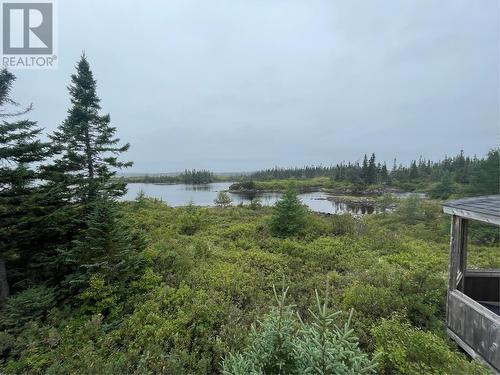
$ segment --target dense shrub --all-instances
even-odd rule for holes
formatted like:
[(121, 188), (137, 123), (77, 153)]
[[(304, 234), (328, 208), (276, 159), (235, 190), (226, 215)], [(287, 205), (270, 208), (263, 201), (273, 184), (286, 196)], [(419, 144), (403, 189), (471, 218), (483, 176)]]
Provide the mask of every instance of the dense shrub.
[(343, 214), (341, 215), (334, 215), (330, 216), (332, 229), (331, 230), (332, 234), (337, 235), (344, 235), (357, 233), (356, 232), (358, 224), (357, 220), (350, 214)]
[(179, 233), (187, 235), (192, 235), (201, 229), (204, 221), (204, 217), (203, 210), (196, 206), (191, 203), (184, 209), (178, 220), (179, 224)]
[(403, 305), (403, 301), (400, 295), (393, 292), (390, 288), (376, 287), (371, 285), (355, 283), (346, 290), (343, 304), (349, 308), (353, 308), (362, 312), (364, 316), (369, 318), (375, 321), (379, 318), (389, 316), (391, 312), (399, 310)]
[(500, 227), (473, 221), (470, 221), (469, 226), (469, 237), (472, 242), (480, 244), (487, 244), (492, 245), (500, 242)]
[(251, 190), (255, 189), (256, 186), (254, 181), (250, 180), (246, 180), (246, 181), (241, 182), (240, 186), (244, 189)]
[(417, 195), (413, 195), (403, 200), (399, 206), (396, 213), (406, 224), (416, 224), (417, 221), (424, 219), (424, 213), (422, 207), (420, 197), (419, 199)]
[(408, 323), (397, 317), (393, 317), (383, 321), (372, 330), (375, 342), (376, 352), (380, 355), (379, 360), (380, 364), (379, 369), (381, 373), (388, 374), (459, 374), (467, 375), (488, 373), (485, 369), (476, 363), (467, 361), (463, 355), (451, 350), (446, 341), (433, 333), (414, 328)]
[(458, 190), (454, 182), (450, 173), (449, 172), (445, 172), (442, 177), (441, 181), (437, 182), (438, 183), (433, 184), (429, 190), (429, 195), (431, 198), (442, 199), (447, 199)]
[[(451, 374), (455, 368), (442, 361), (422, 362), (411, 342), (416, 335), (431, 342), (430, 348), (440, 353), (449, 345), (446, 340), (434, 341), (446, 336), (443, 326), (449, 241), (449, 219), (443, 232), (443, 217), (433, 205), (420, 201), (423, 216), (414, 224), (404, 224), (398, 214), (372, 215), (354, 221), (355, 230), (334, 231), (331, 217), (310, 214), (302, 234), (285, 238), (270, 235), (267, 224), (273, 212), (272, 208), (264, 207), (254, 210), (244, 207), (214, 209), (166, 206), (163, 202), (145, 198), (139, 202), (120, 203), (121, 219), (144, 235), (143, 266), (130, 279), (109, 278), (99, 273), (91, 274), (89, 284), (68, 303), (52, 303), (43, 296), (53, 294), (50, 290), (28, 291), (32, 296), (14, 295), (0, 313), (2, 323), (0, 372), (7, 374), (148, 374), (216, 374), (222, 371), (221, 358), (231, 360), (227, 353), (235, 353), (243, 373), (250, 373), (246, 354), (255, 339), (249, 328), (260, 316), (265, 323), (272, 294), (271, 285), (285, 281), (290, 287), (290, 305), (304, 319), (305, 327), (293, 316), (293, 334), (312, 348), (315, 335), (304, 330), (317, 322), (307, 308), (317, 303), (311, 290), (322, 287), (329, 278), (330, 296), (336, 310), (355, 310), (350, 326), (359, 341), (359, 347), (372, 358), (375, 351), (404, 356), (404, 364), (391, 357), (383, 357), (381, 371), (399, 373), (429, 369), (430, 373)], [(497, 247), (470, 243), (468, 263), (473, 267), (491, 268), (500, 267)], [(199, 225), (189, 234), (180, 229), (193, 208), (200, 216)], [(452, 350), (443, 352), (446, 359), (461, 358), (464, 369), (473, 373), (477, 367)], [(342, 331), (349, 314), (343, 313), (335, 316), (333, 321)], [(389, 330), (394, 312), (400, 316), (404, 330), (400, 332), (398, 322), (394, 322), (395, 332)], [(384, 336), (376, 337), (372, 328), (381, 326), (386, 321)], [(266, 328), (257, 322), (256, 333), (263, 341)], [(305, 351), (307, 358), (314, 358), (314, 353)], [(348, 217), (337, 218), (352, 223)]]

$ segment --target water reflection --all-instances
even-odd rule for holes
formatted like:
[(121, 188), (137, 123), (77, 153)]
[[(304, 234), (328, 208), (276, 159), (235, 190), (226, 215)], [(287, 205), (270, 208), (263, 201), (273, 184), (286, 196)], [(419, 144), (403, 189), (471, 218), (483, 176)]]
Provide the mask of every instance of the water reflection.
[[(151, 197), (161, 199), (171, 206), (181, 206), (189, 204), (191, 202), (196, 205), (205, 206), (212, 206), (218, 191), (228, 190), (231, 183), (226, 182), (203, 185), (169, 184), (144, 184), (140, 183), (132, 184), (128, 184), (128, 191), (122, 200), (134, 200), (139, 192), (144, 191), (145, 195)], [(302, 202), (315, 212), (335, 214), (349, 213), (359, 215), (370, 214), (380, 212), (372, 206), (360, 203), (348, 203), (340, 201), (322, 192), (313, 192), (298, 195)], [(253, 200), (258, 199), (262, 205), (269, 206), (273, 205), (280, 197), (281, 193), (254, 193), (247, 192), (243, 193), (230, 193), (234, 206), (241, 203), (248, 204)]]
[(213, 191), (213, 187), (209, 184), (192, 185), (186, 184), (182, 184), (181, 186), (185, 189), (183, 190), (192, 191)]
[(339, 198), (320, 192), (315, 192), (311, 193), (306, 193), (299, 196), (304, 203), (312, 210), (318, 212), (335, 214), (352, 213), (350, 214), (360, 215), (376, 213), (380, 213), (380, 210), (369, 204), (349, 202), (344, 202)]

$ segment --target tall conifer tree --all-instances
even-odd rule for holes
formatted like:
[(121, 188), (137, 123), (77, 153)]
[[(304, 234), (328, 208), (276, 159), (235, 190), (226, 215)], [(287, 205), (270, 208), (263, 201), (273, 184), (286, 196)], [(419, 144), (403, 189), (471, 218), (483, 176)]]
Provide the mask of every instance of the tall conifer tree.
[(115, 247), (111, 243), (116, 242), (115, 221), (111, 214), (115, 198), (124, 194), (125, 184), (115, 179), (116, 170), (130, 166), (131, 162), (119, 161), (119, 155), (129, 149), (129, 144), (120, 145), (120, 140), (115, 136), (116, 128), (111, 126), (109, 114), (101, 114), (100, 100), (96, 92), (96, 82), (85, 55), (83, 54), (76, 67), (76, 73), (72, 75), (69, 90), (71, 102), (67, 117), (51, 137), (58, 152), (58, 156), (51, 168), (53, 184), (66, 203), (60, 211), (60, 217), (68, 217), (67, 243), (60, 247), (58, 260), (63, 268), (66, 282), (70, 292), (83, 288), (92, 272), (114, 269), (117, 263)]
[(365, 153), (363, 160), (361, 171), (361, 177), (364, 184), (367, 184), (368, 182), (368, 159), (366, 154)]
[(91, 203), (94, 198), (103, 192), (112, 197), (123, 195), (125, 191), (124, 184), (112, 179), (118, 169), (130, 166), (132, 162), (123, 162), (118, 159), (119, 154), (129, 149), (129, 144), (119, 145), (120, 141), (115, 135), (117, 129), (111, 126), (109, 114), (100, 115), (100, 100), (96, 92), (96, 82), (85, 55), (82, 56), (76, 67), (76, 73), (72, 75), (69, 90), (71, 98), (71, 106), (68, 112), (68, 116), (51, 137), (61, 153), (55, 164), (55, 171), (59, 172), (58, 181), (67, 187), (72, 200), (84, 204)]
[[(22, 278), (26, 276), (26, 269), (43, 245), (41, 238), (45, 234), (43, 221), (46, 207), (40, 206), (42, 190), (40, 186), (43, 179), (42, 173), (37, 165), (51, 155), (51, 149), (48, 143), (42, 142), (39, 138), (42, 129), (38, 127), (37, 123), (26, 119), (12, 121), (3, 121), (0, 125), (0, 299), (7, 297), (9, 293), (6, 262), (15, 262), (18, 269), (16, 273)], [(31, 106), (20, 111), (13, 108), (19, 105), (10, 98), (10, 92), (15, 79), (13, 74), (4, 69), (0, 73), (0, 118), (9, 119), (29, 112)]]
[(377, 182), (377, 173), (376, 158), (374, 153), (373, 152), (369, 160), (367, 171), (367, 184), (373, 184)]

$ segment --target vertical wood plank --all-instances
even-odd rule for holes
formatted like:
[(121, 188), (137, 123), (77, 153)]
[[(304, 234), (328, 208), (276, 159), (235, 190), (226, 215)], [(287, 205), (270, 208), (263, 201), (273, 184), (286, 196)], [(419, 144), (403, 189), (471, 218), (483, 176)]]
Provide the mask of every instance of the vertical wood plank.
[(464, 291), (466, 279), (465, 281), (465, 275), (467, 267), (467, 255), (468, 233), (468, 220), (461, 218), (460, 221), (460, 231), (459, 235), (460, 237), (458, 250), (459, 256), (459, 267), (458, 271), (461, 273), (462, 277), (458, 287), (460, 291)]
[(457, 267), (458, 253), (457, 255), (460, 227), (461, 220), (459, 216), (453, 215), (451, 220), (450, 237), (449, 269), (448, 292), (447, 298), (446, 317), (447, 325), (450, 321), (449, 318), (450, 312), (450, 308), (449, 304), (450, 298), (449, 293), (456, 288)]
[(456, 289), (457, 276), (459, 257), (459, 252), (461, 240), (460, 231), (461, 233), (461, 218), (457, 216), (453, 216), (452, 221), (452, 225), (450, 243), (450, 249), (449, 272), (449, 290), (453, 290)]
[(485, 356), (486, 360), (490, 363), (500, 372), (500, 324), (493, 324), (488, 328), (489, 334), (488, 347)]

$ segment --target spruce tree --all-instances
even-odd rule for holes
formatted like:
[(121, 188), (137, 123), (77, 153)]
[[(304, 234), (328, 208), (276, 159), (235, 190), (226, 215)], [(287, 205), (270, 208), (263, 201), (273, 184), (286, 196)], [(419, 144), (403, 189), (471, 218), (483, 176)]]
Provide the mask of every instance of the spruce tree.
[(365, 153), (363, 160), (363, 162), (361, 170), (361, 178), (363, 182), (363, 184), (368, 184), (368, 163), (368, 159), (366, 154)]
[(293, 186), (289, 186), (281, 199), (277, 201), (274, 207), (274, 213), (270, 222), (270, 229), (273, 234), (284, 237), (299, 234), (304, 228), (307, 215), (307, 211), (305, 207), (297, 196), (297, 192)]
[(450, 172), (446, 171), (442, 175), (441, 181), (436, 184), (429, 192), (429, 196), (432, 198), (443, 199), (448, 199), (455, 191), (454, 184)]
[(117, 203), (104, 193), (96, 196), (92, 204), (91, 211), (86, 220), (86, 228), (79, 237), (73, 242), (72, 251), (64, 253), (66, 263), (74, 265), (76, 271), (67, 276), (66, 283), (72, 291), (77, 291), (86, 286), (91, 276), (97, 274), (104, 278), (109, 283), (119, 281), (124, 284), (138, 274), (137, 270), (141, 265), (141, 261), (137, 251), (143, 244), (141, 237), (125, 225), (117, 207)]
[(411, 163), (409, 176), (410, 180), (414, 180), (418, 178), (419, 176), (418, 168), (415, 160), (414, 159)]
[(385, 162), (381, 167), (380, 170), (380, 179), (382, 183), (386, 184), (390, 183), (390, 179), (388, 170)]
[(234, 354), (230, 353), (223, 361), (223, 375), (230, 375), (285, 374), (289, 375), (300, 374), (297, 361), (294, 357), (294, 343), (298, 325), (295, 321), (294, 313), (291, 305), (287, 304), (286, 299), (288, 288), (284, 289), (279, 296), (274, 285), (273, 287), (274, 294), (277, 305), (272, 308), (271, 312), (260, 321), (258, 326), (254, 324), (251, 328), (250, 341), (249, 345), (243, 353)]
[[(97, 246), (94, 241), (99, 239), (96, 233), (108, 231), (111, 224), (101, 217), (102, 220), (95, 220), (96, 210), (103, 205), (102, 200), (111, 201), (125, 193), (125, 184), (120, 180), (114, 178), (117, 169), (128, 167), (133, 163), (119, 161), (118, 156), (129, 148), (129, 144), (120, 145), (120, 140), (115, 136), (116, 128), (110, 125), (110, 115), (101, 113), (100, 100), (96, 92), (96, 82), (85, 55), (83, 54), (76, 67), (76, 73), (72, 75), (69, 90), (71, 102), (67, 117), (51, 137), (58, 153), (53, 164), (46, 168), (51, 178), (51, 190), (56, 192), (64, 204), (57, 212), (57, 219), (63, 222), (61, 231), (65, 241), (59, 245), (57, 261), (62, 273), (74, 288), (78, 289), (84, 285), (91, 269), (96, 270), (92, 265), (95, 259), (94, 254), (107, 254), (112, 248), (105, 248), (112, 242), (104, 242)], [(115, 265), (116, 258), (110, 255), (110, 259), (101, 260)], [(86, 248), (85, 243), (91, 244)]]
[(100, 115), (100, 100), (96, 92), (96, 82), (85, 55), (82, 56), (76, 67), (76, 73), (72, 75), (69, 90), (71, 98), (71, 106), (68, 112), (68, 116), (51, 137), (60, 153), (53, 168), (57, 181), (68, 189), (70, 200), (86, 204), (91, 203), (93, 199), (101, 193), (105, 193), (112, 197), (122, 196), (125, 191), (125, 183), (111, 178), (116, 174), (116, 170), (130, 166), (132, 162), (123, 162), (118, 159), (119, 154), (128, 150), (130, 144), (119, 145), (120, 141), (115, 135), (117, 129), (111, 126), (109, 114)]
[(477, 162), (472, 173), (468, 194), (472, 195), (483, 195), (500, 194), (500, 149), (496, 148), (489, 151), (486, 158)]
[(350, 326), (353, 311), (352, 310), (346, 323), (339, 327), (336, 322), (341, 311), (333, 312), (328, 305), (328, 295), (323, 302), (316, 291), (316, 297), (317, 311), (309, 311), (312, 318), (311, 323), (304, 322), (297, 314), (293, 314), (292, 306), (285, 304), (286, 289), (280, 297), (276, 297), (278, 304), (262, 321), (258, 327), (253, 326), (250, 337), (250, 344), (243, 352), (236, 354), (230, 354), (223, 359), (222, 374), (227, 375), (273, 375), (316, 374), (323, 375), (346, 374), (375, 374), (377, 367), (377, 357), (372, 359), (360, 349), (358, 340)]
[[(42, 174), (37, 165), (51, 155), (51, 149), (48, 143), (42, 142), (39, 138), (42, 129), (38, 127), (37, 123), (26, 119), (14, 121), (3, 121), (0, 125), (0, 299), (7, 297), (9, 293), (9, 286), (7, 280), (6, 262), (16, 260), (17, 273), (21, 278), (26, 276), (26, 270), (37, 250), (44, 246), (41, 239), (45, 232), (43, 229), (45, 225), (44, 220), (45, 207), (40, 206)], [(19, 111), (8, 107), (19, 105), (10, 98), (10, 92), (15, 79), (13, 74), (4, 69), (0, 73), (0, 117), (9, 118), (27, 113), (32, 107)]]
[(373, 152), (369, 160), (366, 175), (367, 173), (366, 183), (369, 184), (373, 184), (377, 182), (377, 170), (375, 154)]
[(295, 345), (295, 356), (297, 360), (300, 374), (311, 373), (322, 375), (351, 374), (375, 374), (377, 365), (375, 357), (372, 361), (359, 347), (358, 339), (354, 334), (354, 330), (350, 328), (353, 310), (351, 310), (348, 318), (344, 325), (339, 327), (335, 322), (336, 318), (340, 311), (332, 311), (329, 305), (328, 287), (327, 294), (322, 302), (317, 291), (315, 290), (317, 310), (313, 312), (309, 310), (313, 318), (312, 324), (302, 324), (302, 328), (298, 333), (298, 341)]

